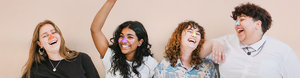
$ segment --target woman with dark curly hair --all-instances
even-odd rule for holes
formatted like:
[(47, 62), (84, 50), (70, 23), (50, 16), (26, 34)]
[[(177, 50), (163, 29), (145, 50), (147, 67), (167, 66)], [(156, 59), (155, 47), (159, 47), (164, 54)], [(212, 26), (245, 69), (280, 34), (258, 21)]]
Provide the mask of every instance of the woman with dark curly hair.
[(91, 32), (94, 43), (97, 49), (101, 56), (101, 57), (106, 69), (106, 78), (151, 78), (153, 75), (155, 66), (157, 65), (157, 61), (152, 57), (152, 54), (150, 50), (151, 46), (148, 41), (148, 36), (146, 31), (144, 27), (140, 22), (136, 21), (127, 21), (121, 24), (115, 31), (112, 38), (109, 40), (114, 44), (110, 45), (109, 45), (108, 41), (105, 36), (101, 30), (109, 13), (113, 7), (116, 1), (117, 0), (107, 0), (107, 1), (99, 11), (95, 17), (91, 27)]
[(202, 27), (197, 23), (193, 21), (186, 21), (188, 22), (184, 22), (180, 23), (173, 33), (166, 47), (165, 54), (165, 59), (164, 59), (159, 63), (155, 69), (155, 71), (154, 78), (195, 78), (214, 78), (218, 77), (218, 73), (212, 61), (205, 59), (200, 59), (200, 54), (202, 46), (205, 40), (205, 33), (203, 27)]
[[(300, 62), (292, 48), (286, 44), (280, 41), (266, 35), (264, 34), (270, 29), (272, 22), (272, 18), (269, 12), (265, 9), (255, 4), (247, 2), (235, 7), (231, 17), (236, 22), (234, 27), (237, 35), (227, 35), (213, 40), (220, 43), (224, 48), (224, 52), (216, 51), (208, 51), (202, 52), (202, 56), (206, 57), (208, 55), (209, 59), (219, 60), (226, 55), (226, 60), (224, 63), (224, 60), (219, 64), (220, 76), (226, 78), (299, 78), (300, 76), (299, 71), (300, 73)], [(212, 47), (215, 48), (217, 47)], [(211, 49), (206, 49), (209, 50)]]

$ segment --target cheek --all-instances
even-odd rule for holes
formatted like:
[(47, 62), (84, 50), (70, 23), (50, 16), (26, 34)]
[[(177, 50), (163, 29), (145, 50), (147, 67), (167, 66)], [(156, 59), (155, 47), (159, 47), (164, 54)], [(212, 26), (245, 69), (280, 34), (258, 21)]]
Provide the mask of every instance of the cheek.
[(135, 41), (133, 40), (128, 40), (132, 43)]

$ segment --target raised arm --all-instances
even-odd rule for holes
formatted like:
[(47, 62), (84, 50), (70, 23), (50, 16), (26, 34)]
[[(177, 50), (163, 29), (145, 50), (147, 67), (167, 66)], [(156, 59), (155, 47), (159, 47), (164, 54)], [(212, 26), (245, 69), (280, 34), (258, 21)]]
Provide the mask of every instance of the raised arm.
[(216, 61), (214, 62), (219, 64), (221, 61), (221, 59), (224, 63), (225, 57), (223, 46), (220, 42), (211, 40), (206, 40), (203, 45), (203, 48), (200, 53), (200, 58), (204, 58), (208, 56), (212, 51), (212, 59)]
[(108, 49), (109, 43), (105, 36), (101, 30), (105, 22), (107, 17), (109, 14), (109, 13), (113, 7), (116, 2), (116, 0), (107, 0), (106, 2), (98, 12), (94, 18), (94, 19), (91, 26), (91, 34), (95, 45), (102, 58), (104, 57), (107, 49)]

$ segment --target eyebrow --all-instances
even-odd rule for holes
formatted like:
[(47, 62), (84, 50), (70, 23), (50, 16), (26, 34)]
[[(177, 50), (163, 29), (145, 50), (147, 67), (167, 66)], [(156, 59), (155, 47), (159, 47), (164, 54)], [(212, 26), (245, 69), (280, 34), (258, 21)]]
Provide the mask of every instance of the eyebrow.
[(196, 29), (196, 32), (200, 32), (200, 29), (196, 27), (196, 28), (189, 27), (191, 28), (187, 28), (187, 30), (191, 30)]
[[(135, 36), (132, 34), (126, 34), (129, 36)], [(125, 35), (122, 33), (120, 33), (120, 35)]]
[[(45, 32), (40, 35), (48, 34), (47, 33), (47, 32)], [(51, 29), (53, 30), (49, 30), (51, 31), (55, 31), (55, 29)]]

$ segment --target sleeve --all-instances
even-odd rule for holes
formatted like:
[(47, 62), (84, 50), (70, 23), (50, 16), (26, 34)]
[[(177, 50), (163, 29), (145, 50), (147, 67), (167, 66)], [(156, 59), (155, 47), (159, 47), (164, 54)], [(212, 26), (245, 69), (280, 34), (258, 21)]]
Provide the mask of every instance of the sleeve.
[(109, 63), (110, 63), (110, 59), (112, 58), (112, 52), (111, 48), (108, 48), (106, 52), (104, 58), (103, 56), (102, 60), (104, 64)]
[(100, 78), (99, 74), (98, 74), (97, 70), (94, 65), (90, 57), (88, 57), (90, 56), (84, 53), (82, 53), (82, 60), (85, 60), (81, 63), (83, 64), (83, 68), (85, 72), (85, 76), (88, 78)]
[(210, 75), (210, 78), (219, 78), (219, 73), (216, 67), (212, 61), (208, 59), (203, 59), (203, 62), (208, 64), (208, 66), (207, 66), (209, 70), (210, 74), (209, 72)]
[(293, 50), (290, 50), (288, 54), (286, 56), (286, 60), (285, 58), (283, 65), (284, 63), (283, 68), (283, 78), (295, 78), (300, 77), (300, 73), (299, 75), (300, 69), (300, 63), (299, 59), (296, 54)]
[(163, 66), (164, 66), (161, 61), (160, 63), (158, 63), (154, 70), (154, 73), (153, 78), (165, 78), (164, 74), (164, 70)]
[(148, 63), (150, 67), (150, 69), (151, 71), (149, 76), (152, 78), (154, 74), (155, 70), (156, 67), (158, 63), (153, 57), (149, 56), (148, 57), (150, 62)]
[[(226, 45), (225, 47), (225, 42), (228, 38), (229, 37), (231, 36), (229, 35), (228, 35), (214, 39), (212, 39), (212, 40), (220, 42), (223, 46), (225, 49)], [(212, 53), (211, 53), (205, 58), (208, 59), (209, 59), (213, 61), (213, 62), (216, 61), (212, 59)]]

